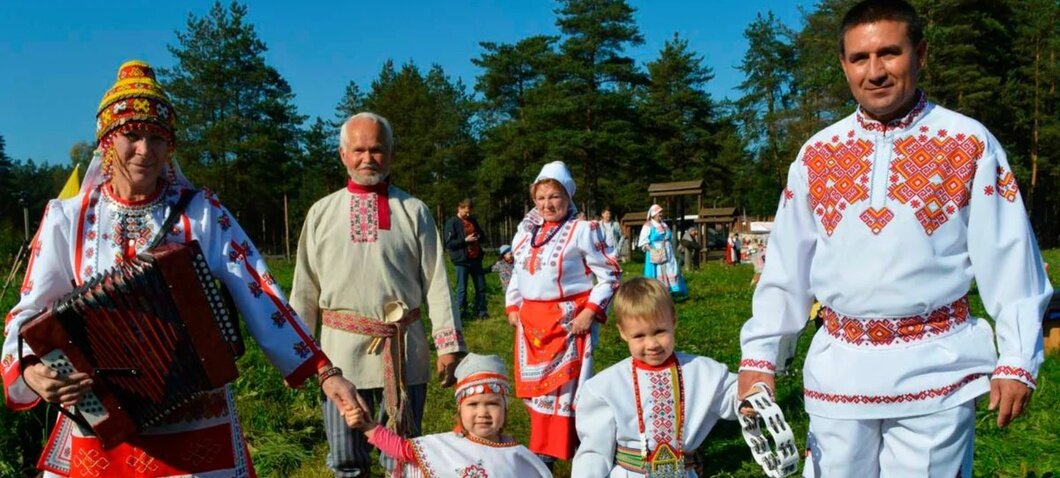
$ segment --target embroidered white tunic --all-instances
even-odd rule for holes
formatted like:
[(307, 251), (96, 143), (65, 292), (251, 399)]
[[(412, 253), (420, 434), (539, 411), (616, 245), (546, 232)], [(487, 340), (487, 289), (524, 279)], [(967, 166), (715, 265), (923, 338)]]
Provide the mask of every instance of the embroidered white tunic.
[[(905, 117), (884, 125), (857, 112), (816, 134), (804, 146), (789, 171), (788, 182), (779, 203), (762, 276), (753, 300), (753, 316), (741, 329), (742, 369), (772, 372), (780, 337), (802, 330), (814, 296), (833, 314), (813, 339), (804, 370), (806, 409), (811, 414), (834, 418), (869, 419), (921, 415), (957, 406), (988, 391), (988, 377), (1016, 379), (1032, 387), (1043, 357), (1040, 322), (1051, 288), (1008, 161), (998, 141), (979, 122), (926, 101), (922, 93), (918, 105)], [(968, 318), (965, 297), (974, 278), (987, 312), (996, 320), (997, 355), (992, 327), (983, 319)]]
[(406, 465), (404, 476), (412, 478), (550, 478), (552, 475), (541, 460), (524, 446), (516, 444), (509, 446), (494, 446), (474, 442), (452, 432), (446, 432), (411, 439), (411, 446), (417, 463)]
[[(381, 321), (386, 317), (384, 307), (394, 301), (402, 302), (412, 311), (427, 302), (437, 354), (466, 351), (458, 318), (454, 313), (439, 233), (429, 210), (423, 202), (394, 186), (388, 188), (390, 219), (390, 230), (379, 229), (376, 218), (375, 194), (356, 194), (345, 188), (318, 200), (307, 214), (301, 235), (291, 295), (291, 305), (314, 331), (323, 310), (333, 310)], [(384, 368), (382, 355), (367, 352), (373, 337), (323, 325), (321, 329), (321, 345), (335, 365), (342, 368), (344, 376), (360, 388), (380, 388), (384, 386)], [(406, 335), (406, 384), (426, 384), (430, 375), (429, 350), (422, 319), (409, 324)]]
[[(524, 219), (513, 239), (514, 272), (506, 292), (506, 307), (509, 312), (517, 310), (524, 299), (546, 301), (568, 298), (589, 291), (588, 307), (603, 316), (620, 279), (621, 269), (607, 245), (597, 223), (593, 221), (571, 220), (561, 224), (558, 233), (539, 249), (539, 254), (531, 255), (532, 225)], [(538, 236), (537, 241), (545, 239)]]
[[(171, 206), (177, 202), (181, 188), (175, 185), (161, 189), (157, 196), (141, 203), (126, 203), (111, 195), (105, 185), (66, 200), (51, 200), (32, 246), (32, 254), (17, 306), (8, 314), (3, 349), (3, 378), (7, 406), (15, 410), (29, 409), (41, 399), (28, 388), (19, 373), (17, 336), (21, 325), (93, 275), (124, 261), (129, 254), (143, 251), (159, 230)], [(284, 295), (248, 237), (213, 193), (204, 188), (188, 205), (167, 238), (168, 242), (198, 241), (213, 275), (221, 280), (230, 291), (251, 335), (289, 384), (296, 387), (325, 363), (326, 357), (315, 344), (309, 330), (287, 305)], [(196, 476), (248, 476), (249, 471), (242, 434), (229, 387), (224, 387), (165, 420), (164, 424), (146, 430), (138, 439), (154, 443), (154, 450), (166, 449), (186, 455), (193, 444), (211, 449), (188, 462), (169, 460), (164, 464), (144, 452), (124, 444), (109, 452), (109, 458), (85, 459), (78, 452), (80, 446), (95, 446), (89, 453), (99, 453), (97, 439), (84, 436), (63, 417), (57, 425), (40, 463), (50, 476), (128, 476), (140, 468), (150, 470), (159, 476), (202, 470), (209, 462), (232, 463), (232, 456), (216, 457), (217, 453), (233, 453), (235, 466)], [(35, 354), (24, 344), (23, 355)], [(119, 458), (123, 453), (132, 453), (127, 461)]]
[[(728, 371), (726, 366), (709, 358), (674, 352), (680, 366), (684, 392), (684, 419), (677, 420), (674, 402), (672, 377), (669, 366), (658, 370), (638, 369), (638, 377), (641, 413), (645, 423), (648, 453), (661, 443), (669, 442), (672, 447), (675, 436), (682, 435), (681, 451), (691, 453), (703, 443), (710, 431), (719, 419), (736, 420), (735, 409), (737, 375)], [(588, 477), (634, 478), (643, 475), (618, 466), (615, 458), (617, 446), (638, 451), (642, 449), (638, 427), (638, 414), (632, 378), (633, 358), (628, 358), (600, 372), (586, 382), (578, 393), (576, 401), (578, 435), (581, 443), (573, 460), (571, 476)], [(683, 434), (674, 429), (676, 424), (684, 422)], [(686, 476), (695, 477), (695, 473), (688, 468)]]

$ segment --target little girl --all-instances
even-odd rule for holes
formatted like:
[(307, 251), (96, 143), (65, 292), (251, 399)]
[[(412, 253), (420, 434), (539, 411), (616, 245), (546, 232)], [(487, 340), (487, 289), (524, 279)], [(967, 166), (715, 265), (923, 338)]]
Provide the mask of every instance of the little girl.
[(509, 384), (504, 363), (495, 355), (486, 356), (470, 353), (462, 360), (455, 371), (458, 381), (455, 394), (457, 405), (457, 425), (453, 431), (409, 439), (403, 438), (391, 430), (374, 422), (364, 411), (356, 407), (345, 415), (348, 426), (363, 431), (371, 444), (398, 462), (393, 477), (448, 477), (517, 478), (552, 477), (551, 473), (540, 459), (526, 448), (502, 433), (506, 417)]

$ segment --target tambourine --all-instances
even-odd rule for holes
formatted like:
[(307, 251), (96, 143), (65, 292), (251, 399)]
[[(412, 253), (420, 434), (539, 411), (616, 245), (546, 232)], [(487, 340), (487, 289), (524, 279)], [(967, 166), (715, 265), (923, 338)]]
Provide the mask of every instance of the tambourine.
[[(761, 391), (749, 395), (744, 401), (736, 403), (736, 412), (743, 436), (751, 450), (755, 460), (764, 470), (766, 475), (771, 478), (782, 478), (797, 472), (799, 458), (792, 431), (767, 387), (763, 384), (755, 384)], [(739, 411), (749, 406), (754, 409), (758, 416), (746, 416)], [(772, 438), (775, 450), (770, 448), (770, 441), (761, 433), (762, 423)]]

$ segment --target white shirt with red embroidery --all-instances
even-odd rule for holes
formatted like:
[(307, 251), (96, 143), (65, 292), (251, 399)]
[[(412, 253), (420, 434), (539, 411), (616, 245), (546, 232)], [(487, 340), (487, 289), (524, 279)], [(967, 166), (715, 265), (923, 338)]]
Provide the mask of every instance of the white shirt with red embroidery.
[[(597, 222), (582, 220), (569, 220), (559, 225), (559, 230), (548, 240), (549, 234), (534, 234), (534, 226), (530, 220), (524, 219), (513, 239), (514, 271), (506, 293), (506, 308), (508, 312), (517, 311), (524, 299), (540, 301), (558, 300), (589, 292), (589, 300), (586, 307), (595, 311), (600, 318), (605, 317), (608, 304), (620, 281), (621, 269), (611, 250), (607, 245)], [(539, 246), (535, 252), (532, 243)]]
[[(290, 303), (312, 329), (322, 322), (322, 311), (333, 310), (382, 322), (386, 317), (385, 305), (400, 301), (410, 310), (426, 305), (430, 315), (433, 342), (437, 355), (466, 351), (460, 319), (449, 288), (442, 242), (429, 209), (423, 202), (391, 184), (388, 189), (389, 229), (381, 228), (379, 202), (383, 198), (372, 193), (355, 193), (345, 188), (320, 199), (308, 211), (300, 237)], [(384, 354), (369, 352), (373, 337), (321, 324), (321, 345), (335, 365), (342, 368), (344, 376), (360, 388), (380, 388), (384, 386)], [(431, 375), (430, 350), (423, 320), (416, 320), (407, 327), (405, 348), (407, 364), (405, 378), (408, 385), (426, 384)]]
[[(18, 331), (25, 322), (73, 290), (74, 286), (144, 250), (157, 233), (170, 209), (178, 200), (181, 190), (178, 186), (165, 187), (148, 200), (134, 203), (125, 202), (109, 193), (108, 185), (63, 201), (53, 200), (47, 206), (42, 223), (32, 243), (32, 253), (21, 291), (20, 301), (7, 317), (2, 360), (5, 398), (7, 407), (18, 410), (31, 408), (41, 400), (26, 385), (20, 374), (18, 363)], [(290, 386), (298, 386), (328, 360), (315, 343), (309, 330), (288, 305), (282, 291), (268, 270), (264, 261), (237, 222), (209, 190), (203, 189), (190, 202), (172, 230), (168, 231), (167, 242), (198, 241), (211, 271), (230, 291), (251, 335)], [(224, 387), (207, 394), (196, 407), (179, 412), (144, 433), (157, 436), (172, 434), (174, 447), (190, 446), (183, 433), (199, 433), (204, 429), (225, 425), (230, 442), (222, 447), (235, 453), (235, 467), (224, 472), (232, 476), (246, 476), (248, 472), (243, 441), (230, 390)], [(76, 427), (62, 426), (63, 419), (46, 447), (43, 465), (47, 471), (63, 476), (71, 469), (70, 437), (83, 435)], [(123, 476), (118, 469), (89, 470), (109, 476)], [(27, 345), (23, 345), (23, 356), (36, 355)], [(97, 460), (99, 466), (114, 460)]]
[[(1005, 152), (981, 123), (927, 101), (922, 96), (910, 114), (885, 125), (862, 116), (860, 110), (813, 136), (790, 168), (773, 227), (763, 273), (753, 298), (753, 316), (743, 325), (741, 369), (772, 373), (780, 337), (802, 330), (814, 297), (833, 313), (812, 343), (803, 371), (807, 412), (833, 418), (883, 418), (918, 415), (950, 408), (987, 392), (989, 377), (1015, 379), (1033, 387), (1043, 357), (1040, 321), (1052, 291)], [(996, 323), (996, 337), (988, 321), (967, 317), (966, 295), (974, 278), (986, 310)]]
[[(571, 477), (641, 477), (645, 475), (620, 467), (616, 462), (617, 446), (640, 455), (643, 449), (638, 424), (638, 406), (644, 423), (648, 454), (663, 442), (684, 453), (692, 453), (700, 446), (719, 419), (736, 420), (735, 409), (737, 376), (724, 365), (709, 358), (675, 352), (676, 361), (680, 366), (680, 381), (683, 385), (684, 417), (678, 421), (676, 413), (676, 386), (671, 366), (637, 367), (640, 403), (636, 402), (633, 379), (634, 361), (629, 357), (602, 371), (587, 381), (579, 391), (576, 402), (576, 423), (580, 444), (572, 463)], [(679, 432), (675, 428), (678, 423), (683, 423), (683, 430)], [(681, 439), (680, 447), (675, 446), (678, 435)]]

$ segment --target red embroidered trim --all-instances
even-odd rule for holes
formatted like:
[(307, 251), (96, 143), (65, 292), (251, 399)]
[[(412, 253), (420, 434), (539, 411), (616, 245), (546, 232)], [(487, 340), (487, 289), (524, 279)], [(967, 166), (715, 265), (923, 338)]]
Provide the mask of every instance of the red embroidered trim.
[(464, 344), (464, 338), (461, 331), (457, 330), (454, 328), (446, 328), (434, 334), (434, 342), (437, 350), (442, 351), (461, 348)]
[(949, 332), (969, 319), (969, 308), (966, 296), (950, 304), (941, 307), (928, 314), (893, 318), (880, 318), (876, 319), (852, 317), (840, 314), (827, 307), (821, 307), (820, 314), (827, 333), (837, 340), (859, 346), (883, 346), (898, 343), (913, 343)]
[(921, 91), (917, 91), (919, 98), (915, 106), (908, 114), (901, 118), (893, 120), (885, 124), (871, 119), (864, 116), (860, 107), (857, 109), (856, 116), (857, 121), (862, 128), (868, 131), (884, 132), (892, 130), (903, 129), (912, 124), (926, 108), (926, 95)]
[(869, 207), (858, 217), (866, 224), (875, 235), (878, 235), (890, 221), (894, 219), (895, 215), (891, 210), (885, 207), (878, 209)]
[(766, 360), (762, 360), (744, 359), (739, 364), (740, 369), (747, 367), (748, 368), (765, 369), (771, 371), (775, 371), (775, 367), (774, 363)]
[(1037, 385), (1036, 381), (1030, 372), (1022, 368), (1007, 366), (997, 366), (993, 372), (994, 378), (998, 378), (999, 375), (1006, 376), (1012, 376), (1019, 377), (1025, 380), (1033, 386)]
[(804, 388), (804, 396), (809, 399), (834, 403), (857, 404), (888, 404), (912, 402), (948, 396), (963, 386), (985, 375), (981, 373), (970, 375), (956, 383), (942, 387), (927, 390), (896, 395), (860, 395), (831, 394)]
[(996, 182), (996, 191), (999, 196), (1003, 197), (1010, 202), (1014, 202), (1020, 193), (1014, 176), (1012, 172), (999, 167), (998, 170), (998, 176)]
[(872, 143), (864, 139), (850, 140), (839, 142), (839, 137), (834, 137), (831, 143), (818, 142), (806, 148), (801, 160), (807, 171), (810, 203), (811, 208), (819, 219), (827, 235), (831, 235), (842, 219), (847, 208), (869, 198), (868, 188), (869, 174), (871, 167), (869, 158), (874, 148)]
[(948, 136), (945, 130), (939, 130), (936, 137), (929, 137), (925, 134), (905, 137), (895, 142), (894, 147), (897, 157), (890, 169), (888, 197), (911, 207), (927, 234), (931, 234), (945, 223), (969, 202), (971, 182), (975, 173), (976, 161), (981, 157), (984, 150), (984, 143), (976, 137), (963, 134)]

